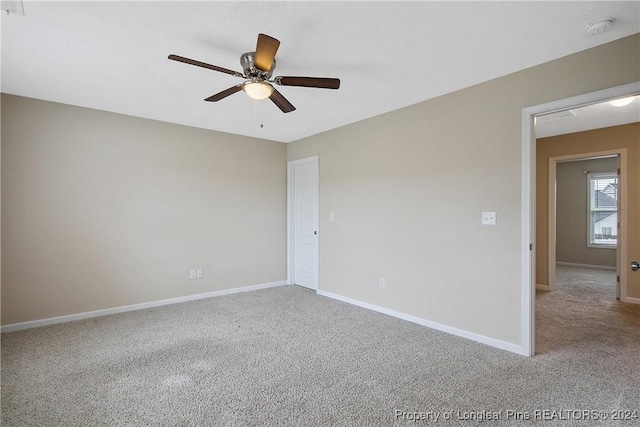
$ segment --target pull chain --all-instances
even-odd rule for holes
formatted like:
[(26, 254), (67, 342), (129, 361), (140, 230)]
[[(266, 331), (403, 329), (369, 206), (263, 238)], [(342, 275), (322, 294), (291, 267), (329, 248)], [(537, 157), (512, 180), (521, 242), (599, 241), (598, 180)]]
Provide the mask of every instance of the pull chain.
[(259, 127), (262, 128), (264, 127), (263, 122), (262, 105), (262, 101), (254, 100), (254, 117), (259, 124)]

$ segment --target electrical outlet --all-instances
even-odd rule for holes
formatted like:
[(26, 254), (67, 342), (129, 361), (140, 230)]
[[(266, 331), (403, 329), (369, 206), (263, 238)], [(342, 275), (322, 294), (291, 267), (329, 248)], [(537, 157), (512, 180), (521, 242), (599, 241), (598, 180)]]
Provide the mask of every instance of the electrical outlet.
[(379, 287), (382, 289), (384, 289), (386, 285), (385, 282), (384, 278), (380, 278), (379, 281)]
[(199, 269), (197, 269), (196, 276), (198, 278), (203, 278), (203, 269), (201, 268)]
[(189, 272), (189, 279), (196, 279), (196, 271), (195, 269), (191, 269)]

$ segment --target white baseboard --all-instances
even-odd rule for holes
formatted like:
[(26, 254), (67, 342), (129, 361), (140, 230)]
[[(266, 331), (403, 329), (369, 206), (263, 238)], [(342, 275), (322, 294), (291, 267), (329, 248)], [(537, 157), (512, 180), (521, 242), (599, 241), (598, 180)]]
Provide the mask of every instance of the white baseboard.
[(588, 268), (595, 269), (600, 269), (607, 270), (616, 271), (616, 267), (597, 265), (586, 264), (574, 263), (557, 261), (555, 265), (574, 267)]
[(551, 289), (548, 285), (536, 284), (536, 289), (538, 290), (551, 291)]
[(499, 340), (446, 325), (431, 321), (411, 315), (361, 301), (329, 292), (318, 290), (316, 294), (334, 299), (354, 305), (384, 314), (434, 329), (494, 347), (522, 355), (524, 355), (523, 348), (519, 345)]
[(258, 290), (285, 285), (285, 280), (274, 282), (247, 286), (178, 297), (148, 302), (86, 312), (50, 318), (5, 325), (0, 327), (0, 332), (3, 333), (74, 321), (144, 309), (185, 302), (233, 294)]
[(633, 304), (639, 304), (640, 306), (640, 298), (630, 297), (625, 297), (621, 299), (623, 302)]

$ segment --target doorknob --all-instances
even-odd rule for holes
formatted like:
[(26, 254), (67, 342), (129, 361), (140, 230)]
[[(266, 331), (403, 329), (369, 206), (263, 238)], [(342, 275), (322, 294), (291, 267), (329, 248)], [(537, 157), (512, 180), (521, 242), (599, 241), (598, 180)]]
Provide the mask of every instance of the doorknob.
[(632, 271), (638, 271), (640, 268), (640, 263), (637, 262), (639, 261), (632, 261), (631, 263), (631, 267)]

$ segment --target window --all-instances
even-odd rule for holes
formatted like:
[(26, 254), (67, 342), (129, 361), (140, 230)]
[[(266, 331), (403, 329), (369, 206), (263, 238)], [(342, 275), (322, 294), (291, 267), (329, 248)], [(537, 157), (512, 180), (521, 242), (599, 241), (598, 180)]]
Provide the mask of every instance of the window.
[(588, 173), (589, 204), (588, 236), (589, 236), (588, 247), (602, 247), (615, 248), (617, 244), (617, 226), (618, 220), (617, 213), (618, 181), (616, 171), (608, 172)]

